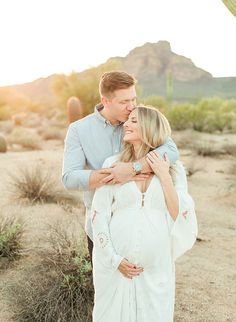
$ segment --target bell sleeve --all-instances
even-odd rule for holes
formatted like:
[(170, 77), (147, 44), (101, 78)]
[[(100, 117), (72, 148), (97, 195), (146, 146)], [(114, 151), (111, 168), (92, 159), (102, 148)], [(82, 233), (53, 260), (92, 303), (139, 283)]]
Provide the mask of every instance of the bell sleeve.
[(194, 202), (192, 198), (188, 192), (187, 180), (185, 170), (182, 164), (178, 160), (175, 167), (175, 178), (174, 183), (176, 191), (178, 196), (179, 204), (179, 212), (176, 219), (174, 221), (168, 212), (168, 219), (170, 232), (172, 252), (173, 259), (175, 260), (182, 255), (194, 245), (198, 233), (197, 218), (196, 218)]
[[(117, 254), (113, 246), (110, 234), (109, 225), (111, 219), (112, 213), (112, 206), (114, 195), (114, 185), (105, 185), (95, 190), (94, 196), (92, 204), (92, 224), (94, 241), (94, 248), (93, 259), (95, 260), (102, 261), (106, 267), (111, 269), (116, 270), (123, 259), (123, 257)], [(108, 166), (110, 162), (105, 162), (103, 166)], [(110, 159), (109, 161), (114, 159)]]

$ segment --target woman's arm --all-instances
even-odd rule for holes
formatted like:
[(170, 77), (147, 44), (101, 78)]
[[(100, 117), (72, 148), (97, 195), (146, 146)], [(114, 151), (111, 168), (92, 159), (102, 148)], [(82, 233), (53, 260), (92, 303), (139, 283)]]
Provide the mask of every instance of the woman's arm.
[[(169, 182), (170, 176), (168, 177), (166, 173), (169, 166), (167, 160), (161, 160), (151, 152), (148, 156), (147, 160), (155, 173), (160, 179), (165, 196), (168, 210), (167, 217), (171, 240), (173, 260), (175, 260), (182, 255), (194, 245), (198, 231), (197, 220), (194, 207), (194, 203), (188, 192), (187, 180), (185, 171), (181, 163), (178, 161), (174, 167), (174, 184)], [(178, 203), (178, 210), (175, 208)], [(174, 186), (175, 193), (172, 191)]]

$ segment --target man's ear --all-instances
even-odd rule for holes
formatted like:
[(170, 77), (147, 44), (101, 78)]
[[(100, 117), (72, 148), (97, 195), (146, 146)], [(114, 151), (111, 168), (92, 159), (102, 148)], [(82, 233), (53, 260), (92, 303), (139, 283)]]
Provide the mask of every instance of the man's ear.
[(103, 105), (103, 106), (108, 104), (109, 100), (107, 97), (103, 96), (101, 98), (101, 102)]

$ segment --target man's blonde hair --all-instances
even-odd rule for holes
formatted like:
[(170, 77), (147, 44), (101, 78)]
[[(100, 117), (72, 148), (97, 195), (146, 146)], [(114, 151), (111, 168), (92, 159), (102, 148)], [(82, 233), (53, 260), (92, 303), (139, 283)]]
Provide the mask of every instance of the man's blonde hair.
[(102, 75), (100, 80), (99, 87), (100, 96), (111, 97), (113, 96), (114, 91), (121, 89), (126, 89), (136, 84), (136, 79), (132, 76), (125, 72), (121, 71), (109, 71), (111, 72), (107, 72)]
[(141, 139), (142, 143), (139, 150), (138, 155), (135, 155), (134, 152), (133, 145), (128, 142), (123, 142), (123, 148), (121, 153), (120, 160), (124, 162), (129, 162), (143, 157), (150, 151), (163, 144), (166, 140), (171, 134), (171, 129), (168, 121), (166, 117), (157, 109), (153, 107), (141, 105), (142, 106), (137, 106), (136, 110), (136, 114), (137, 122), (139, 126), (141, 135)]

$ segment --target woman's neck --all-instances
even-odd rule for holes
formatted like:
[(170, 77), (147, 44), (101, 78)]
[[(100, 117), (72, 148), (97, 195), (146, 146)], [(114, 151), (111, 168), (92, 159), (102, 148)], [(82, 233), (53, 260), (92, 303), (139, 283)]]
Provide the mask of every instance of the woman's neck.
[(140, 142), (136, 142), (134, 143), (133, 144), (133, 148), (135, 159), (137, 160), (139, 156), (141, 145), (141, 143)]

